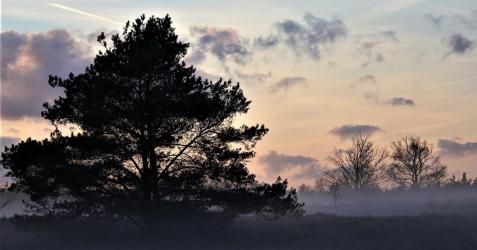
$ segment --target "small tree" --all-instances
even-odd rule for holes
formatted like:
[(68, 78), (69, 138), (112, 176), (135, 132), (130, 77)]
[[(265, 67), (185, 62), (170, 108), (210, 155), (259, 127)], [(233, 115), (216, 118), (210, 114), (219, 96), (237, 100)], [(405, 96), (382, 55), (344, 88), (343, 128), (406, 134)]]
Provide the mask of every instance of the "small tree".
[(298, 193), (302, 195), (308, 195), (314, 193), (315, 191), (312, 186), (310, 186), (306, 184), (301, 184), (298, 188)]
[(467, 174), (465, 172), (462, 174), (462, 178), (459, 180), (457, 180), (456, 176), (453, 174), (448, 180), (446, 184), (446, 187), (471, 187), (473, 183), (472, 184), (472, 180), (467, 178)]
[(399, 185), (405, 186), (413, 188), (417, 188), (439, 184), (443, 181), (446, 175), (446, 166), (440, 163), (439, 157), (434, 155), (432, 146), (419, 137), (413, 136), (408, 137), (404, 137), (399, 140), (392, 143), (392, 153), (391, 157), (393, 161), (388, 171), (388, 176)]
[(352, 144), (346, 149), (336, 149), (329, 158), (329, 159), (337, 168), (325, 172), (324, 176), (330, 186), (337, 186), (341, 187), (340, 190), (350, 190), (358, 192), (377, 188), (381, 182), (385, 179), (385, 170), (386, 168), (385, 161), (387, 157), (387, 151), (376, 146), (371, 141), (369, 135), (360, 134), (352, 138)]
[(78, 214), (111, 216), (118, 215), (159, 217), (172, 212), (182, 215), (212, 214), (233, 217), (245, 213), (256, 213), (271, 217), (279, 215), (302, 213), (302, 204), (297, 203), (295, 190), (288, 191), (286, 180), (279, 179), (271, 185), (258, 182), (245, 166), (246, 162), (255, 155), (254, 146), (269, 130), (262, 125), (233, 127), (233, 118), (249, 110), (250, 101), (246, 99), (239, 84), (221, 80), (214, 82), (196, 76), (194, 67), (186, 65), (183, 60), (189, 45), (178, 40), (170, 17), (146, 19), (144, 15), (131, 23), (127, 22), (122, 35), (112, 35), (112, 45), (107, 43), (103, 33), (97, 39), (104, 48), (84, 73), (63, 79), (57, 76), (50, 76), (49, 85), (64, 90), (64, 96), (44, 105), (46, 109), (41, 115), (55, 125), (73, 125), (80, 128), (81, 133), (67, 137), (56, 131), (50, 140), (39, 141), (27, 140), (8, 148), (2, 155), (1, 164), (10, 171), (8, 175), (16, 181), (12, 189), (21, 190), (29, 194), (34, 202), (44, 207), (48, 205), (56, 211)]
[[(331, 178), (327, 177), (327, 193), (332, 197), (334, 205), (335, 211), (337, 211), (338, 205), (338, 200), (343, 194), (345, 188), (347, 188), (342, 184), (344, 183), (337, 181), (342, 178)], [(329, 176), (334, 175), (334, 176), (339, 175), (339, 170), (335, 169), (336, 170), (332, 170), (326, 174)]]
[(9, 191), (9, 186), (6, 182), (6, 184), (0, 184), (0, 198), (1, 196), (0, 203), (0, 210), (6, 207), (13, 202), (16, 198), (16, 194)]

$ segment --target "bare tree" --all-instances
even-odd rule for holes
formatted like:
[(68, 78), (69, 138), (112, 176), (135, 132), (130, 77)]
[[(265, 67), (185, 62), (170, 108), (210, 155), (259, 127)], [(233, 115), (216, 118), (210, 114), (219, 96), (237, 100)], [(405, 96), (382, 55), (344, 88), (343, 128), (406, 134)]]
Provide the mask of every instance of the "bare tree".
[(330, 187), (341, 187), (340, 190), (344, 190), (347, 189), (358, 192), (377, 188), (381, 182), (385, 180), (386, 164), (385, 162), (388, 155), (386, 150), (375, 146), (368, 135), (360, 134), (352, 138), (352, 144), (346, 149), (335, 149), (329, 159), (336, 167), (336, 169), (330, 170), (324, 174)]
[(391, 157), (393, 161), (388, 171), (388, 176), (399, 185), (417, 188), (439, 184), (446, 177), (446, 166), (440, 163), (439, 157), (433, 154), (433, 147), (424, 140), (416, 136), (411, 136), (407, 137), (404, 137), (399, 140), (392, 143), (392, 153)]

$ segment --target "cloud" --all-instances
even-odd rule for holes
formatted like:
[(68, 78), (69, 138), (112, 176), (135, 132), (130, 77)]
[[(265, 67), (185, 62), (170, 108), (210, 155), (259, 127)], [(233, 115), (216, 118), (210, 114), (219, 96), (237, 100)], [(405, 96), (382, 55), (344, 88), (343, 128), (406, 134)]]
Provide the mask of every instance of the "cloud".
[(269, 35), (267, 36), (261, 36), (257, 37), (254, 41), (254, 45), (257, 47), (264, 49), (266, 49), (274, 47), (279, 44), (280, 41), (278, 37), (274, 35)]
[(350, 83), (350, 88), (355, 88), (359, 86), (368, 84), (372, 84), (376, 85), (378, 83), (374, 75), (370, 74), (368, 74), (360, 77), (356, 80)]
[(394, 97), (389, 99), (384, 102), (385, 103), (392, 106), (414, 106), (416, 105), (414, 100), (402, 97)]
[(66, 30), (56, 29), (45, 32), (35, 33), (20, 33), (13, 31), (5, 31), (1, 33), (1, 38), (2, 42), (1, 47), (1, 73), (2, 88), (1, 97), (1, 119), (15, 120), (25, 117), (39, 117), (42, 109), (42, 103), (48, 100), (58, 97), (61, 93), (57, 90), (50, 87), (47, 82), (49, 73), (64, 76), (71, 72), (76, 73), (84, 70), (86, 65), (90, 62), (90, 48), (86, 45), (74, 39)]
[(440, 150), (440, 154), (442, 155), (455, 156), (476, 155), (477, 153), (477, 142), (473, 142), (461, 143), (453, 140), (441, 139), (438, 142), (438, 147)]
[(437, 27), (440, 28), (446, 24), (446, 27), (450, 27), (453, 31), (457, 26), (471, 30), (477, 29), (477, 9), (473, 9), (475, 10), (471, 10), (466, 14), (441, 15), (436, 15), (431, 13), (425, 14), (424, 18), (429, 21)]
[[(460, 14), (446, 15), (435, 15), (430, 13), (425, 15), (425, 19), (428, 20), (438, 28), (444, 28), (448, 31), (454, 32), (449, 35), (442, 38), (442, 42), (447, 48), (447, 52), (443, 55), (443, 59), (444, 59), (454, 54), (457, 55), (462, 55), (466, 54), (470, 52), (476, 47), (477, 41), (471, 39), (465, 34), (465, 30), (472, 30), (472, 35), (477, 28), (477, 9), (475, 10), (470, 10), (467, 15)], [(460, 30), (460, 32), (456, 32), (456, 30)]]
[(199, 64), (203, 62), (206, 58), (206, 51), (202, 49), (198, 49), (194, 50), (185, 57), (184, 61), (188, 64)]
[(265, 79), (269, 78), (272, 76), (272, 72), (264, 73), (245, 73), (238, 70), (234, 72), (240, 80), (246, 81), (257, 82), (261, 82), (265, 81)]
[(95, 31), (87, 33), (88, 34), (83, 35), (84, 39), (85, 39), (89, 42), (93, 43), (97, 43), (98, 36), (102, 33), (104, 33), (105, 37), (110, 38), (114, 35), (117, 34), (122, 33), (115, 30), (113, 30), (105, 28), (99, 28), (101, 29), (96, 29)]
[(361, 64), (362, 67), (366, 67), (372, 63), (381, 63), (385, 61), (385, 59), (383, 55), (378, 46), (381, 42), (377, 41), (366, 41), (368, 42), (363, 42), (357, 50), (358, 54), (363, 56), (367, 58), (365, 62)]
[(469, 52), (474, 49), (475, 45), (476, 42), (469, 39), (461, 34), (457, 33), (443, 39), (443, 41), (447, 47), (448, 48), (448, 52), (443, 56), (446, 57), (452, 54), (458, 54), (460, 55), (465, 54)]
[(393, 30), (385, 30), (383, 31), (370, 33), (368, 34), (360, 34), (357, 38), (355, 43), (357, 46), (355, 50), (358, 57), (362, 57), (365, 61), (361, 63), (361, 67), (366, 67), (373, 63), (381, 63), (385, 62), (385, 55), (387, 55), (391, 52), (386, 48), (395, 45), (400, 42), (397, 36), (397, 31)]
[(6, 146), (10, 147), (11, 145), (16, 143), (20, 141), (20, 138), (16, 137), (2, 136), (0, 138), (0, 151), (4, 151), (4, 150)]
[(282, 91), (286, 91), (292, 87), (297, 86), (307, 86), (306, 82), (307, 82), (306, 78), (300, 77), (286, 77), (281, 80), (275, 83), (269, 87), (269, 92), (272, 93), (276, 93)]
[(334, 135), (338, 137), (342, 140), (348, 139), (361, 133), (362, 134), (367, 134), (371, 135), (382, 131), (382, 129), (377, 126), (371, 125), (358, 125), (348, 124), (346, 125), (345, 125), (333, 128), (329, 133)]
[(15, 31), (6, 31), (1, 33), (1, 69), (2, 75), (6, 75), (9, 66), (15, 63), (20, 52), (21, 46), (27, 42), (27, 35), (14, 32)]
[(304, 17), (304, 23), (300, 23), (294, 20), (287, 20), (273, 24), (273, 32), (269, 34), (260, 35), (254, 38), (252, 44), (247, 38), (240, 36), (237, 30), (231, 29), (221, 29), (210, 27), (190, 27), (190, 35), (197, 40), (192, 45), (192, 52), (186, 59), (187, 62), (193, 64), (199, 64), (206, 60), (208, 54), (213, 55), (225, 64), (229, 58), (237, 63), (242, 64), (246, 64), (257, 50), (265, 50), (281, 45), (293, 51), (296, 56), (308, 56), (317, 61), (321, 58), (322, 50), (329, 47), (333, 43), (347, 35), (347, 28), (343, 21), (336, 17), (329, 20), (316, 17), (309, 13), (305, 13)]
[(322, 50), (328, 46), (342, 38), (346, 37), (347, 33), (347, 28), (343, 21), (337, 17), (327, 20), (322, 18), (316, 17), (310, 13), (305, 13), (304, 17), (304, 23), (300, 23), (294, 20), (287, 20), (279, 22), (274, 25), (276, 33), (265, 36), (261, 36), (256, 39), (254, 44), (258, 47), (265, 48), (270, 48), (282, 44), (293, 51), (297, 57), (308, 56), (314, 60), (317, 61), (321, 59)]
[(427, 13), (424, 17), (424, 19), (429, 21), (434, 25), (439, 28), (441, 27), (443, 23), (447, 18), (445, 15), (435, 15), (431, 13)]
[(379, 95), (376, 93), (365, 93), (364, 96), (365, 99), (368, 100), (374, 101), (374, 102), (379, 104), (380, 103), (379, 99)]
[(212, 74), (201, 69), (200, 68), (196, 68), (195, 75), (201, 77), (202, 79), (206, 79), (210, 81), (217, 81), (222, 78), (222, 77), (218, 75)]
[(263, 165), (268, 177), (275, 177), (278, 175), (285, 178), (290, 178), (296, 181), (301, 181), (302, 184), (304, 180), (309, 180), (313, 181), (322, 173), (326, 170), (326, 167), (322, 166), (318, 160), (314, 158), (298, 155), (288, 155), (276, 152), (277, 151), (269, 151), (266, 155), (259, 158), (258, 162)]
[(465, 27), (469, 29), (473, 30), (477, 29), (477, 9), (473, 10), (470, 10), (470, 11), (469, 15), (459, 15), (457, 14), (453, 17), (455, 21), (461, 24)]
[(248, 60), (252, 53), (247, 39), (239, 35), (237, 30), (229, 29), (220, 29), (209, 27), (191, 27), (190, 30), (191, 35), (197, 39), (193, 46), (193, 51), (188, 60), (191, 64), (198, 64), (204, 61), (208, 53), (212, 54), (222, 62), (228, 61), (226, 59), (231, 59), (240, 64), (244, 64)]
[(363, 95), (366, 100), (370, 100), (379, 105), (401, 106), (416, 106), (416, 104), (414, 100), (408, 98), (402, 97), (393, 97), (382, 101), (377, 93), (367, 93)]
[(397, 107), (400, 106), (416, 106), (416, 102), (414, 100), (407, 98), (399, 96), (390, 98), (384, 101), (380, 100), (379, 94), (377, 93), (367, 93), (363, 95), (366, 100), (374, 101), (373, 102), (379, 105), (388, 105)]
[(399, 41), (397, 37), (397, 31), (393, 30), (389, 30), (385, 31), (379, 32), (381, 33), (379, 34), (393, 41), (397, 42)]
[[(411, 99), (403, 97), (393, 97), (386, 100), (381, 99), (378, 90), (368, 91), (364, 94), (364, 98), (373, 102), (379, 105), (403, 106), (416, 106), (415, 101)], [(350, 83), (350, 89), (354, 89), (358, 87), (363, 87), (366, 85), (373, 85), (377, 87), (378, 82), (373, 74), (368, 74), (360, 77), (356, 80)]]

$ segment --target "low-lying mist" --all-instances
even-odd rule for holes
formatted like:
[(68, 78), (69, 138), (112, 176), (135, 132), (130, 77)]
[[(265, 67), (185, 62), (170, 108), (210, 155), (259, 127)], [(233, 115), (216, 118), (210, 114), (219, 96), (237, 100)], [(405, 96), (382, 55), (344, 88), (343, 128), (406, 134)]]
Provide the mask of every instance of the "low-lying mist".
[(305, 209), (308, 214), (322, 213), (339, 215), (344, 216), (409, 216), (429, 214), (442, 214), (477, 215), (477, 189), (474, 187), (463, 187), (461, 188), (432, 188), (412, 190), (402, 190), (380, 191), (361, 193), (348, 193), (335, 196), (326, 193), (314, 191), (301, 191), (298, 196), (300, 201), (305, 203)]
[(268, 221), (258, 216), (242, 216), (232, 221), (211, 220), (198, 223), (163, 221), (146, 230), (117, 223), (107, 223), (99, 221), (83, 219), (69, 221), (54, 217), (41, 217), (12, 216), (16, 214), (25, 214), (25, 206), (22, 201), (26, 199), (25, 195), (5, 192), (1, 194), (1, 201), (11, 200), (4, 208), (0, 209), (0, 216), (9, 218), (0, 219), (0, 249), (29, 249), (43, 247), (50, 249), (155, 249), (159, 247), (167, 249), (346, 249), (401, 249), (474, 249), (477, 245), (477, 194), (475, 186), (455, 188), (429, 188), (412, 191), (404, 190), (379, 191), (363, 193), (349, 193), (332, 196), (328, 193), (302, 189), (298, 194), (299, 201), (305, 203), (306, 214), (301, 217), (284, 217), (276, 220)]
[[(412, 190), (401, 190), (379, 191), (360, 193), (347, 193), (334, 196), (328, 193), (308, 190), (301, 190), (298, 194), (299, 202), (304, 203), (304, 207), (306, 214), (311, 215), (316, 213), (343, 216), (412, 216), (416, 216), (428, 214), (473, 216), (477, 215), (477, 191), (475, 187), (463, 187), (459, 188), (432, 188)], [(28, 199), (25, 195), (14, 193), (5, 192), (0, 194), (2, 201), (6, 204), (0, 210), (0, 217), (11, 217), (16, 214), (21, 215), (26, 214), (26, 208), (23, 202)]]

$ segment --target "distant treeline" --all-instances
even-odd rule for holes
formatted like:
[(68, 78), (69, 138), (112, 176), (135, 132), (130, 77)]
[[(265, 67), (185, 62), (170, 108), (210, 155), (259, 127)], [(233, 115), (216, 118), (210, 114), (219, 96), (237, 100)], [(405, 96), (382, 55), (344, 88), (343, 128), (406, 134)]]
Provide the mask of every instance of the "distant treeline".
[(403, 137), (391, 143), (390, 150), (378, 146), (373, 143), (369, 135), (359, 134), (352, 138), (352, 143), (346, 149), (335, 149), (329, 157), (335, 168), (326, 171), (316, 180), (314, 185), (303, 184), (297, 189), (300, 194), (318, 193), (331, 195), (336, 200), (345, 195), (382, 192), (399, 191), (436, 190), (463, 188), (477, 191), (477, 178), (471, 180), (464, 171), (461, 177), (449, 176), (446, 165), (441, 162), (439, 156), (434, 153), (432, 145), (417, 136), (409, 136)]

